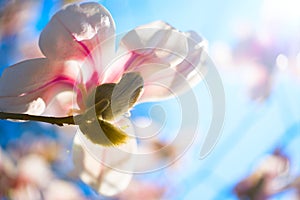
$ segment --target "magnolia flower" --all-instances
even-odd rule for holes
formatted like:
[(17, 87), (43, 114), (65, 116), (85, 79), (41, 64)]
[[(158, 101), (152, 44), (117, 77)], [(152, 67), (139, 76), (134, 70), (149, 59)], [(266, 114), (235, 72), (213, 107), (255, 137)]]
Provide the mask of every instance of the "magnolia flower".
[[(180, 94), (189, 89), (200, 81), (202, 77), (201, 73), (206, 63), (207, 57), (204, 51), (205, 43), (203, 39), (194, 32), (180, 32), (162, 21), (158, 21), (138, 27), (122, 37), (116, 50), (115, 26), (111, 15), (106, 9), (96, 2), (70, 5), (57, 12), (42, 32), (39, 39), (39, 47), (45, 57), (28, 60), (18, 63), (6, 69), (0, 80), (0, 111), (23, 113), (35, 115), (68, 116), (75, 116), (75, 123), (79, 125), (80, 130), (74, 141), (74, 150), (75, 166), (80, 161), (80, 167), (75, 170), (84, 180), (98, 191), (107, 195), (112, 195), (126, 187), (128, 181), (122, 181), (124, 177), (129, 180), (131, 175), (115, 171), (111, 168), (107, 168), (98, 160), (116, 149), (132, 152), (136, 150), (136, 143), (134, 138), (128, 139), (128, 125), (118, 125), (121, 118), (137, 103), (148, 101), (157, 101)], [(95, 143), (107, 146), (114, 144), (125, 144), (114, 148), (107, 148), (96, 145), (98, 158), (91, 156)], [(123, 164), (129, 160), (126, 156), (125, 161), (122, 157)], [(117, 158), (119, 154), (112, 156), (106, 156)], [(80, 159), (79, 154), (86, 157)], [(121, 183), (121, 187), (116, 186)], [(101, 186), (105, 185), (105, 189)]]
[(242, 66), (243, 68), (241, 78), (248, 88), (249, 93), (249, 97), (253, 100), (262, 101), (266, 100), (270, 95), (272, 91), (273, 83), (275, 74), (277, 70), (276, 65), (276, 61), (281, 52), (285, 51), (286, 47), (275, 39), (271, 35), (267, 35), (267, 37), (262, 37), (251, 32), (250, 32), (246, 34), (246, 37), (241, 37), (236, 45), (233, 50), (234, 63), (231, 64), (234, 66)]

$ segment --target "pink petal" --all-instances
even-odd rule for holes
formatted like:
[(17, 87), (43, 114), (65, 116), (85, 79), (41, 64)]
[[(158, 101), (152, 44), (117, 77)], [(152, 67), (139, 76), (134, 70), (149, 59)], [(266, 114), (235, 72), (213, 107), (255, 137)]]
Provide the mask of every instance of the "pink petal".
[(87, 90), (90, 91), (95, 87), (103, 83), (103, 75), (105, 71), (105, 70), (109, 64), (113, 59), (115, 56), (115, 37), (111, 37), (95, 47), (90, 53), (89, 57), (87, 57), (84, 61), (81, 66), (83, 81), (85, 84)]
[(140, 101), (153, 101), (169, 97), (183, 93), (198, 83), (201, 79), (207, 56), (204, 50), (205, 44), (202, 38), (193, 32), (180, 32), (164, 22), (159, 21), (139, 27), (125, 35), (121, 41), (120, 47), (118, 51), (118, 56), (108, 70), (106, 70), (105, 82), (113, 82), (119, 79), (121, 74), (130, 71), (138, 71), (144, 79), (145, 85), (145, 91)]
[(48, 102), (49, 102), (59, 93), (63, 91), (73, 91), (75, 83), (74, 77), (76, 78), (78, 72), (76, 65), (69, 65), (69, 63), (55, 62), (51, 62), (47, 59), (43, 58), (34, 59), (21, 62), (6, 69), (3, 73), (0, 79), (0, 110), (7, 112), (18, 112), (34, 114), (42, 114)]
[(70, 5), (56, 13), (40, 35), (39, 45), (44, 55), (49, 58), (58, 59), (85, 59), (95, 47), (105, 40), (114, 35), (115, 29), (114, 22), (109, 12), (98, 3), (84, 3), (79, 5), (77, 4)]

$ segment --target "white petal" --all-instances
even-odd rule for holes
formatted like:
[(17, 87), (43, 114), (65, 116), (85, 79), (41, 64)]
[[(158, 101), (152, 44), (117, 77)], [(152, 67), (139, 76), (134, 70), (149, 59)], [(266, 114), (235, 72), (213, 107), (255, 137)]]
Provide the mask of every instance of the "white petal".
[(37, 98), (37, 99), (33, 101), (30, 103), (29, 104), (28, 110), (27, 110), (26, 114), (37, 115), (41, 115), (44, 111), (46, 107), (46, 103), (44, 102), (42, 98)]
[(99, 145), (94, 144), (87, 139), (79, 130), (74, 139), (73, 152), (73, 160), (75, 169), (75, 173), (78, 173), (80, 178), (87, 184), (89, 185), (101, 194), (107, 196), (111, 196), (116, 194), (124, 190), (128, 185), (131, 179), (134, 168), (134, 161), (130, 155), (136, 151), (136, 143), (135, 139), (130, 139), (126, 144), (115, 147), (103, 147)]
[(20, 176), (26, 180), (28, 180), (30, 183), (42, 188), (46, 187), (49, 183), (53, 177), (53, 175), (49, 165), (43, 157), (36, 155), (32, 154), (22, 158), (19, 162), (19, 170)]
[(61, 200), (83, 200), (85, 199), (81, 193), (78, 188), (77, 188), (69, 182), (57, 179), (52, 181), (51, 182), (47, 187), (46, 191), (44, 193), (44, 198), (47, 200), (54, 200), (52, 199)]

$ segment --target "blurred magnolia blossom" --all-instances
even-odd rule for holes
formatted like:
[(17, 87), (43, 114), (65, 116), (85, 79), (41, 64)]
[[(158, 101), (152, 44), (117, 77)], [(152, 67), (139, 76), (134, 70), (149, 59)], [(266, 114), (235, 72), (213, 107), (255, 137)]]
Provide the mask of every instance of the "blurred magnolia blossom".
[(36, 154), (42, 157), (48, 162), (51, 164), (59, 161), (60, 157), (60, 152), (64, 150), (64, 147), (57, 141), (53, 139), (46, 137), (44, 137), (36, 136), (24, 133), (18, 140), (13, 140), (12, 142), (8, 142), (7, 145), (7, 150), (12, 158), (16, 160), (20, 159), (20, 157), (22, 157), (32, 153)]
[(31, 15), (28, 11), (28, 7), (31, 6), (32, 1), (24, 0), (26, 1), (11, 1), (3, 4), (5, 5), (0, 9), (0, 22), (1, 26), (0, 33), (1, 38), (9, 35), (13, 35), (17, 33), (18, 30), (22, 28), (28, 19)]
[(258, 32), (258, 33), (248, 30), (238, 35), (240, 35), (234, 45), (230, 46), (225, 43), (216, 43), (213, 47), (213, 53), (218, 65), (222, 67), (224, 72), (239, 74), (236, 78), (241, 83), (246, 86), (249, 96), (252, 100), (263, 101), (268, 98), (272, 90), (272, 86), (274, 81), (274, 77), (279, 70), (283, 70), (287, 67), (284, 55), (283, 53), (287, 51), (287, 45), (285, 45), (283, 41), (279, 41), (267, 32)]
[(289, 158), (280, 152), (281, 151), (276, 149), (274, 153), (264, 158), (261, 163), (260, 162), (251, 175), (242, 180), (235, 186), (234, 191), (240, 199), (246, 199), (263, 200), (267, 199), (276, 194), (284, 190), (286, 186), (289, 182), (290, 168), (289, 169), (290, 162)]
[[(80, 189), (70, 182), (60, 179), (53, 170), (52, 167), (59, 158), (60, 153), (58, 151), (59, 148), (50, 148), (53, 144), (48, 138), (39, 138), (31, 143), (27, 143), (26, 148), (22, 143), (16, 144), (8, 144), (8, 150), (0, 149), (0, 174), (1, 172), (0, 181), (0, 198), (17, 199), (55, 199), (76, 200), (85, 199)], [(44, 145), (40, 146), (43, 142)], [(53, 150), (57, 151), (52, 152)]]
[(29, 0), (13, 0), (11, 1), (3, 1), (1, 5), (0, 12), (0, 51), (2, 56), (0, 58), (0, 68), (4, 68), (14, 62), (28, 58), (39, 57), (42, 55), (38, 47), (36, 39), (37, 39), (35, 30), (28, 29), (29, 24), (38, 18), (38, 14), (37, 10), (40, 2)]
[[(190, 89), (201, 80), (202, 72), (206, 66), (207, 56), (203, 39), (194, 32), (180, 32), (164, 22), (159, 21), (141, 26), (127, 33), (121, 39), (116, 52), (116, 44), (115, 25), (112, 17), (108, 11), (98, 3), (84, 3), (80, 4), (69, 5), (56, 13), (41, 33), (39, 40), (39, 47), (45, 57), (28, 60), (16, 64), (6, 69), (0, 79), (0, 110), (7, 112), (27, 113), (33, 115), (45, 115), (59, 117), (74, 116), (75, 124), (79, 125), (79, 130), (74, 139), (73, 158), (75, 165), (74, 172), (86, 183), (102, 194), (107, 195), (113, 195), (124, 189), (129, 183), (133, 170), (131, 155), (136, 151), (136, 142), (134, 136), (134, 131), (125, 116), (134, 104), (149, 101), (157, 101), (178, 95)], [(116, 147), (103, 147), (98, 144), (106, 146), (120, 145)], [(131, 133), (130, 137), (125, 133)]]
[(292, 71), (293, 73), (291, 74), (296, 75), (297, 79), (298, 79), (299, 76), (300, 78), (300, 47), (298, 53), (291, 56), (289, 60), (289, 62), (288, 64), (292, 63), (291, 64), (293, 69)]
[(242, 39), (234, 49), (234, 57), (236, 57), (235, 64), (240, 65), (244, 68), (244, 75), (246, 82), (246, 84), (249, 88), (250, 97), (255, 100), (263, 100), (269, 96), (271, 86), (272, 82), (272, 77), (273, 71), (275, 64), (275, 59), (278, 52), (274, 52), (274, 48), (272, 43), (266, 42), (265, 43), (257, 38), (255, 35), (251, 35), (248, 37)]

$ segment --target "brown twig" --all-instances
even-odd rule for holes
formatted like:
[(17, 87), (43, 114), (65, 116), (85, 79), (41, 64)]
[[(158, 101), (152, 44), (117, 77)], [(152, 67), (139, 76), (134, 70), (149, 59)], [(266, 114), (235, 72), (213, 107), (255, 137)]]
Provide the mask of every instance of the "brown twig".
[(12, 113), (0, 112), (0, 119), (4, 119), (19, 120), (27, 120), (43, 122), (48, 123), (55, 125), (62, 126), (66, 124), (69, 125), (73, 125), (75, 124), (74, 117), (79, 117), (77, 116), (58, 117), (40, 116), (26, 114)]

